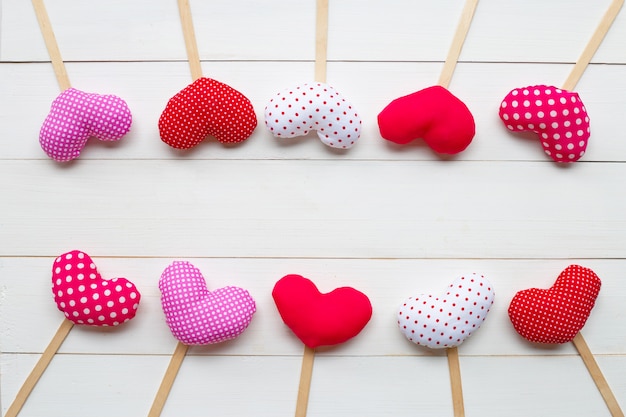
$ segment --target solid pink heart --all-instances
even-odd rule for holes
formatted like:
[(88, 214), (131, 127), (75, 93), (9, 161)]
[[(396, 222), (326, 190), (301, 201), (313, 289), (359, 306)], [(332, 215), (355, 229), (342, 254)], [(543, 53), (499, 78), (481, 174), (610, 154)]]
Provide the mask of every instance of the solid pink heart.
[(116, 141), (121, 139), (130, 129), (132, 122), (131, 113), (125, 101), (116, 96), (82, 92), (74, 88), (70, 88), (61, 93), (52, 103), (51, 109), (40, 130), (39, 140), (42, 148), (49, 157), (56, 161), (66, 162), (77, 158), (91, 136), (103, 141)]
[(408, 298), (401, 306), (398, 313), (398, 324), (402, 333), (411, 342), (431, 348), (446, 348), (458, 346), (470, 336), (484, 321), (493, 303), (495, 293), (492, 286), (483, 275), (472, 273), (460, 277), (451, 284), (445, 294), (437, 297), (424, 294)]

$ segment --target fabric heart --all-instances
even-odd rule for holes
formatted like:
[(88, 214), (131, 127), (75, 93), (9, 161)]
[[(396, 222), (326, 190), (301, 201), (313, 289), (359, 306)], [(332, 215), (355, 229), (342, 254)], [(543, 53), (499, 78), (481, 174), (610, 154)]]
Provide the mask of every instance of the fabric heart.
[(161, 299), (163, 309), (167, 323), (173, 335), (182, 343), (188, 345), (201, 345), (212, 344), (236, 338), (248, 327), (256, 310), (256, 303), (246, 289), (233, 286), (229, 286), (211, 291), (207, 290), (206, 282), (200, 270), (190, 263), (182, 261), (174, 261), (163, 272), (159, 281), (159, 288), (162, 294)]
[(408, 340), (414, 343), (434, 349), (455, 347), (459, 345), (482, 325), (493, 303), (495, 294), (492, 286), (484, 276), (473, 273), (458, 277), (448, 288), (446, 293), (438, 297), (430, 295), (420, 295), (408, 298), (401, 306), (399, 310), (397, 323), (401, 331)]
[(500, 106), (499, 116), (510, 131), (533, 131), (538, 135), (545, 152), (549, 156), (556, 162), (575, 162), (584, 155), (590, 134), (589, 118), (584, 105), (577, 93), (562, 90), (555, 87), (543, 85), (538, 85), (514, 89), (507, 94)]
[(287, 275), (279, 280), (275, 285), (272, 294), (275, 303), (283, 321), (306, 346), (313, 348), (325, 345), (334, 345), (342, 343), (357, 335), (370, 320), (372, 313), (372, 306), (367, 296), (351, 287), (345, 287), (337, 288), (328, 293), (320, 293), (312, 281), (299, 275)]
[(560, 344), (570, 342), (584, 326), (593, 308), (601, 286), (600, 278), (590, 269), (577, 265), (571, 265), (562, 271), (551, 288), (547, 289), (530, 288), (516, 293), (511, 302), (508, 309), (508, 315), (516, 331), (523, 337), (532, 342), (555, 344)]
[(433, 86), (394, 100), (384, 108), (378, 116), (378, 123), (381, 136), (385, 139), (403, 146), (416, 139), (421, 138), (435, 152), (443, 154), (455, 154), (467, 149), (475, 134), (475, 124), (474, 119), (470, 111), (464, 103), (445, 88), (440, 86)]
[(53, 102), (49, 113), (44, 121), (40, 131), (39, 139), (41, 147), (49, 157), (56, 161), (66, 162), (77, 158), (91, 136), (103, 141), (118, 141), (129, 131), (132, 123), (132, 116), (126, 102), (117, 96), (86, 93), (73, 88), (69, 88), (60, 94)]
[(91, 258), (83, 252), (74, 250), (58, 256), (52, 266), (52, 289), (58, 309), (64, 313), (67, 319), (77, 324), (97, 326), (114, 326), (128, 321), (135, 316), (141, 297), (135, 285), (124, 278), (114, 278), (107, 280), (102, 278)]
[(235, 144), (244, 141), (252, 134), (257, 124), (256, 114), (250, 100), (238, 91), (227, 85), (212, 79), (202, 77), (190, 84), (170, 99), (160, 117), (158, 123), (161, 140), (172, 147), (179, 149), (188, 149), (197, 145), (209, 135), (214, 137), (220, 142), (226, 144)]
[(274, 136), (282, 138), (290, 138), (307, 135), (310, 131), (315, 130), (320, 140), (326, 145), (334, 148), (347, 149), (353, 146), (359, 140), (362, 122), (360, 117), (349, 103), (332, 87), (323, 83), (306, 83), (278, 93), (270, 100), (265, 109), (265, 125)]

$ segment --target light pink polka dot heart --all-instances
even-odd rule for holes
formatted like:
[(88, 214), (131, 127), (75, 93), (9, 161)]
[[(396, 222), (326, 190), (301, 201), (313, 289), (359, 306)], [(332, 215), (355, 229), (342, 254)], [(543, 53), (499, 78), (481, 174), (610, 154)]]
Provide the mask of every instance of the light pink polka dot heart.
[(512, 131), (532, 131), (538, 135), (545, 153), (556, 162), (574, 162), (580, 159), (585, 153), (590, 135), (590, 128), (589, 119), (586, 109), (577, 93), (563, 90), (555, 87), (543, 85), (536, 85), (511, 90), (501, 102), (499, 116), (507, 128)]
[(74, 250), (58, 256), (52, 266), (52, 289), (55, 301), (59, 310), (63, 312), (66, 318), (76, 324), (96, 326), (115, 326), (128, 321), (134, 317), (138, 308), (141, 296), (135, 285), (124, 278), (114, 278), (107, 280), (102, 278), (91, 258), (83, 252)]
[(249, 325), (256, 310), (255, 301), (245, 289), (233, 286), (229, 286), (209, 291), (201, 271), (189, 262), (183, 261), (174, 261), (163, 272), (159, 281), (162, 306), (166, 321), (173, 335), (182, 343), (188, 345), (202, 345), (218, 343), (238, 337)]

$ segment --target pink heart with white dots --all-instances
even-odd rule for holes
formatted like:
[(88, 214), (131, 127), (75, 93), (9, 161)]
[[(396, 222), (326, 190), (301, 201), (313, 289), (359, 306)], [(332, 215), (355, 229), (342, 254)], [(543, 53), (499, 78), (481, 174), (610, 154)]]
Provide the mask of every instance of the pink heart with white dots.
[(77, 324), (97, 326), (114, 326), (128, 321), (135, 316), (140, 300), (140, 294), (135, 285), (124, 278), (114, 278), (107, 280), (102, 278), (91, 258), (83, 252), (74, 250), (58, 256), (53, 264), (52, 273), (52, 289), (58, 309), (64, 313), (67, 319)]
[(589, 119), (586, 109), (577, 93), (563, 90), (555, 87), (543, 85), (538, 85), (514, 89), (507, 94), (500, 106), (499, 115), (506, 127), (512, 131), (533, 131), (538, 135), (545, 153), (556, 162), (575, 162), (583, 156), (586, 150), (590, 133)]
[(212, 344), (236, 338), (248, 327), (256, 310), (255, 301), (245, 289), (233, 286), (229, 286), (209, 291), (201, 271), (189, 262), (181, 261), (174, 261), (163, 272), (159, 281), (159, 288), (162, 294), (161, 299), (163, 309), (167, 323), (173, 335), (182, 343), (188, 345), (201, 345)]
[(320, 140), (326, 145), (334, 148), (347, 149), (353, 146), (359, 138), (362, 124), (360, 117), (349, 103), (332, 87), (323, 83), (305, 83), (294, 88), (285, 90), (276, 94), (269, 102), (265, 109), (265, 122), (266, 126), (274, 136), (281, 138), (290, 138), (307, 135), (311, 131), (315, 130)]
[(425, 295), (423, 294), (408, 298), (401, 306), (398, 312), (398, 326), (406, 338), (413, 343), (435, 349), (455, 347), (459, 345), (481, 326), (492, 306), (495, 294), (493, 288), (487, 279), (482, 275), (471, 273), (460, 277), (450, 284), (446, 293), (440, 296)]

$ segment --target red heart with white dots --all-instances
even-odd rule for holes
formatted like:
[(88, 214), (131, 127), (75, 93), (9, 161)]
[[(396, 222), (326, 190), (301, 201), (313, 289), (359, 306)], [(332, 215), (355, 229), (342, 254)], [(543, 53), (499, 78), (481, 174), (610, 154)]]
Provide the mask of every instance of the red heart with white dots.
[(353, 146), (360, 137), (361, 125), (361, 119), (350, 103), (345, 100), (333, 87), (323, 83), (305, 83), (294, 88), (288, 89), (278, 93), (270, 100), (265, 109), (265, 125), (274, 136), (281, 138), (290, 138), (307, 135), (311, 131), (315, 130), (320, 140), (326, 145), (334, 148), (347, 149)]
[(361, 292), (351, 287), (339, 287), (328, 293), (321, 293), (312, 281), (299, 275), (292, 274), (282, 278), (275, 284), (272, 294), (277, 308), (284, 322), (305, 345), (312, 348), (325, 345), (335, 345), (345, 342), (358, 334), (370, 320), (372, 313), (372, 306), (367, 296)]
[(446, 293), (440, 296), (424, 295), (424, 294), (408, 298), (401, 306), (398, 313), (398, 326), (408, 341), (434, 349), (454, 347), (459, 345), (481, 326), (492, 306), (495, 294), (492, 286), (484, 276), (473, 273), (459, 277), (450, 285)]
[(509, 317), (516, 331), (527, 340), (540, 343), (558, 344), (570, 342), (583, 327), (593, 308), (601, 286), (600, 278), (590, 269), (577, 265), (570, 265), (560, 273), (553, 286), (548, 289), (531, 288), (516, 293), (511, 302), (508, 311)]
[(102, 278), (91, 258), (83, 252), (75, 250), (60, 255), (54, 262), (52, 269), (52, 289), (58, 309), (64, 313), (66, 318), (76, 324), (99, 326), (114, 326), (128, 321), (135, 316), (140, 300), (140, 294), (135, 285), (124, 278), (114, 278), (107, 280)]
[(177, 149), (188, 149), (197, 145), (210, 135), (216, 138), (220, 142), (226, 144), (235, 144), (246, 140), (252, 133), (256, 127), (257, 123), (256, 115), (250, 100), (241, 93), (229, 86), (216, 80), (202, 77), (198, 79), (182, 90), (169, 100), (159, 119), (158, 126), (162, 141)]
[(555, 87), (543, 85), (536, 85), (511, 90), (501, 103), (499, 115), (506, 127), (512, 131), (532, 131), (538, 135), (545, 153), (556, 162), (575, 162), (584, 155), (590, 134), (589, 118), (586, 109), (577, 93), (563, 90)]

